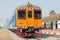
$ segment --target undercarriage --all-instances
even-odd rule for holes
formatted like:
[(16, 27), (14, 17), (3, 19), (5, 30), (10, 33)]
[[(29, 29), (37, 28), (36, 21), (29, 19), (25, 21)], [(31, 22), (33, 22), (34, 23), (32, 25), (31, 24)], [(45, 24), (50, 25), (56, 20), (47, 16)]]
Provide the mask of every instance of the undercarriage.
[(22, 30), (22, 32), (19, 31), (21, 30), (17, 30), (18, 36), (28, 37), (35, 36), (37, 33), (38, 35), (39, 30), (36, 30), (32, 27), (28, 27), (28, 29), (26, 30)]

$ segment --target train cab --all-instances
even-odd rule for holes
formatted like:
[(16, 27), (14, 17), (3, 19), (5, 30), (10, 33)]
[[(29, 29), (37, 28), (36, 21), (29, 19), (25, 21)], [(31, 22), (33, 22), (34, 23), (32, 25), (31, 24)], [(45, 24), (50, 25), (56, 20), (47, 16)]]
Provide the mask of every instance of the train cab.
[(35, 31), (39, 31), (42, 27), (42, 11), (40, 7), (38, 6), (33, 5), (29, 3), (27, 5), (23, 5), (16, 8), (16, 25), (17, 29), (19, 32), (20, 33), (24, 33), (24, 32), (33, 34)]

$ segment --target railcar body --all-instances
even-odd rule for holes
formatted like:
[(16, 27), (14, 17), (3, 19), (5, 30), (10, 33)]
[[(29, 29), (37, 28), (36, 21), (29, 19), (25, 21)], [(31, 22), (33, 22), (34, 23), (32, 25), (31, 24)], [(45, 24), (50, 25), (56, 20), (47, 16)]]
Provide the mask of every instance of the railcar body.
[(42, 9), (38, 6), (33, 5), (29, 3), (27, 5), (23, 5), (16, 8), (16, 25), (19, 36), (21, 32), (21, 35), (25, 33), (30, 34), (34, 34), (36, 32), (34, 31), (39, 31), (42, 27)]

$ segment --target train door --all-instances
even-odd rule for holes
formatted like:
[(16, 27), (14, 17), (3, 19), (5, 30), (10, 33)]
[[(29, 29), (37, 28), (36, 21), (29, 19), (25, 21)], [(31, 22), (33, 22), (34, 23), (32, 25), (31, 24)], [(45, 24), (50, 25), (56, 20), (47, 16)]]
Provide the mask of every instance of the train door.
[(29, 27), (33, 27), (34, 23), (34, 14), (33, 9), (29, 9), (31, 10), (27, 9), (27, 26)]

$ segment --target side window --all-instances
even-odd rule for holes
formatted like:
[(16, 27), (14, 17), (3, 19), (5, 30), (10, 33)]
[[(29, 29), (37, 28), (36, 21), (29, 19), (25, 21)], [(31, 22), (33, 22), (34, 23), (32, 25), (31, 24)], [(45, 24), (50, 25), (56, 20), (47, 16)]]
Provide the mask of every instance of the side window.
[(32, 18), (32, 11), (28, 11), (28, 18)]
[(41, 11), (39, 10), (34, 10), (34, 19), (41, 19)]
[(26, 19), (26, 11), (24, 10), (19, 10), (18, 13), (18, 19)]

